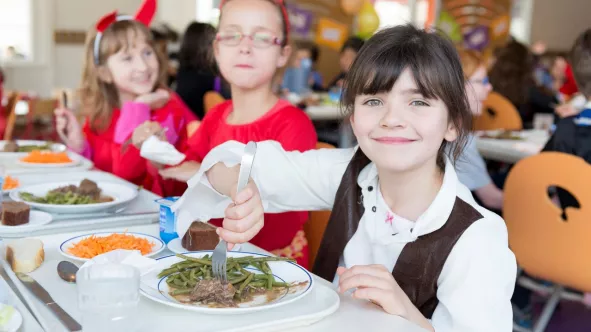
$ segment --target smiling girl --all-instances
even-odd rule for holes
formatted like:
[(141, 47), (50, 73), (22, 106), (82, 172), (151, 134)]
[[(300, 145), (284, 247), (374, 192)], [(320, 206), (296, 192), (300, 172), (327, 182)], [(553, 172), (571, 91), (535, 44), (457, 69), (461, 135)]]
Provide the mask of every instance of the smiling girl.
[(161, 195), (181, 194), (186, 187), (183, 183), (172, 181), (163, 181), (159, 176), (157, 167), (141, 157), (139, 147), (149, 136), (155, 135), (182, 149), (186, 143), (187, 137), (185, 125), (196, 118), (175, 94), (163, 88), (166, 75), (163, 56), (155, 51), (153, 40), (148, 26), (156, 10), (156, 0), (147, 0), (135, 17), (119, 15), (114, 12), (103, 17), (89, 35), (86, 44), (86, 58), (80, 93), (83, 109), (87, 116), (83, 128), (69, 109), (59, 109), (55, 110), (57, 131), (70, 149), (91, 159), (97, 168), (111, 173)]
[[(372, 301), (389, 314), (401, 316), (429, 330), (439, 332), (512, 331), (512, 314), (510, 300), (516, 277), (516, 263), (513, 253), (509, 250), (506, 226), (500, 217), (478, 205), (467, 188), (459, 182), (452, 163), (460, 154), (470, 127), (471, 112), (465, 90), (465, 81), (460, 61), (452, 43), (440, 35), (419, 30), (410, 25), (381, 30), (368, 41), (354, 61), (345, 84), (342, 105), (351, 116), (351, 122), (359, 147), (352, 149), (319, 150), (306, 152), (287, 152), (274, 142), (259, 142), (252, 170), (252, 180), (244, 191), (235, 194), (239, 163), (245, 146), (236, 142), (229, 142), (215, 149), (204, 159), (201, 171), (189, 182), (190, 188), (174, 207), (178, 214), (177, 232), (182, 236), (194, 218), (225, 215), (223, 226), (217, 233), (229, 243), (240, 243), (250, 240), (266, 222), (259, 211), (276, 212), (288, 210), (333, 210), (313, 268), (314, 273), (328, 280), (334, 280), (340, 292), (351, 292), (354, 298)], [(451, 146), (451, 153), (445, 154), (446, 146)]]

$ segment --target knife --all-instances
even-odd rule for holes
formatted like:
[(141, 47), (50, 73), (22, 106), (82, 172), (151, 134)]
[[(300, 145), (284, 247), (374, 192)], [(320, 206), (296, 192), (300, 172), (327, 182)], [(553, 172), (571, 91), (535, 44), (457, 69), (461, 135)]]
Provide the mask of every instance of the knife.
[(18, 272), (16, 275), (23, 284), (40, 300), (51, 310), (64, 325), (68, 330), (73, 332), (82, 331), (81, 325), (76, 321), (54, 301), (47, 291), (31, 277), (27, 274)]

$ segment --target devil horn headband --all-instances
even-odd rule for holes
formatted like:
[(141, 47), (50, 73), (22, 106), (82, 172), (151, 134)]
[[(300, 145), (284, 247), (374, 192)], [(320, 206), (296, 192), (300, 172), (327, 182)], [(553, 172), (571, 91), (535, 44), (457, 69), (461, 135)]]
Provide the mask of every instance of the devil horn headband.
[(145, 0), (141, 7), (135, 15), (136, 16), (122, 15), (118, 15), (117, 11), (114, 11), (102, 17), (98, 22), (96, 26), (97, 34), (94, 41), (94, 47), (93, 51), (95, 64), (99, 65), (99, 56), (100, 44), (104, 31), (112, 24), (118, 21), (129, 20), (135, 20), (147, 26), (149, 26), (156, 12), (156, 0)]

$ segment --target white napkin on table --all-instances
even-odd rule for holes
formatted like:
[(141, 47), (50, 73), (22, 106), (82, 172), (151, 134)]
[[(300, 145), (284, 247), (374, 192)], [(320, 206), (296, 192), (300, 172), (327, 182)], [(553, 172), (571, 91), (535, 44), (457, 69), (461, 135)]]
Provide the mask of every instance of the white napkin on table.
[(172, 166), (177, 165), (185, 159), (186, 155), (178, 151), (173, 145), (168, 142), (163, 141), (159, 140), (156, 136), (151, 136), (143, 143), (140, 150), (140, 154), (143, 158), (162, 164)]
[(138, 269), (141, 276), (151, 271), (157, 263), (156, 260), (142, 256), (140, 250), (130, 250), (118, 249), (94, 257), (81, 266), (80, 270), (84, 269), (84, 268), (95, 264), (116, 263), (133, 266)]

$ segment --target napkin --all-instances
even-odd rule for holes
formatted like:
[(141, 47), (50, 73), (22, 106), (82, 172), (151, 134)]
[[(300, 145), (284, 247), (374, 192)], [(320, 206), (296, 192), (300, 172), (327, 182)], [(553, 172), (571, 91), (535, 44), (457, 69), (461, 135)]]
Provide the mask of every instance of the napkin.
[(80, 270), (86, 267), (96, 264), (112, 263), (116, 263), (133, 266), (138, 269), (141, 276), (151, 271), (158, 262), (155, 260), (142, 256), (140, 250), (130, 250), (118, 249), (96, 256), (81, 266)]
[(162, 141), (155, 136), (151, 136), (141, 145), (140, 155), (144, 158), (161, 164), (173, 166), (178, 164), (184, 160), (186, 156), (178, 151), (173, 145), (168, 142)]

